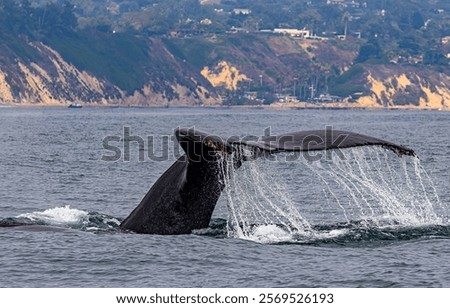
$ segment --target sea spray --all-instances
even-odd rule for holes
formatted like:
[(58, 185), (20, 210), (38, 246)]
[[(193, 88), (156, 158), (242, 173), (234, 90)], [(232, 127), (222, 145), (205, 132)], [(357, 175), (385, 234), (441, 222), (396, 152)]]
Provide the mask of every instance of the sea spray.
[[(225, 194), (228, 211), (228, 236), (247, 239), (255, 239), (261, 242), (271, 242), (278, 238), (281, 242), (289, 238), (324, 237), (323, 233), (317, 232), (314, 226), (326, 223), (349, 223), (358, 222), (358, 226), (384, 227), (389, 226), (404, 226), (437, 225), (442, 223), (442, 217), (436, 213), (434, 207), (440, 204), (434, 185), (417, 157), (400, 156), (380, 147), (361, 147), (341, 150), (345, 156), (329, 153), (318, 160), (310, 160), (307, 156), (297, 155), (295, 161), (289, 160), (289, 153), (279, 153), (269, 159), (265, 157), (244, 162), (239, 169), (234, 169), (236, 157), (232, 155), (222, 157), (222, 171), (224, 175)], [(287, 190), (295, 181), (296, 191), (292, 192)], [(251, 152), (251, 148), (242, 147), (241, 151)], [(286, 186), (286, 177), (291, 182)], [(295, 175), (287, 176), (288, 172)]]
[(345, 150), (345, 160), (334, 156), (331, 162), (315, 161), (311, 167), (312, 172), (320, 172), (327, 176), (321, 176), (337, 183), (333, 186), (343, 189), (343, 197), (349, 196), (347, 212), (353, 212), (353, 220), (369, 220), (375, 222), (384, 222), (390, 220), (404, 225), (435, 224), (441, 223), (441, 219), (436, 213), (432, 204), (439, 204), (439, 199), (435, 193), (434, 183), (423, 175), (423, 170), (420, 166), (420, 160), (416, 157), (398, 157), (392, 153), (377, 147), (364, 147)]
[(18, 225), (41, 225), (63, 227), (81, 231), (102, 232), (115, 232), (120, 231), (119, 224), (120, 226), (120, 220), (112, 216), (95, 212), (89, 212), (73, 208), (72, 209), (69, 205), (47, 209), (43, 211), (33, 211), (35, 212), (21, 214), (14, 218), (8, 219)]
[(88, 215), (88, 212), (72, 208), (68, 205), (62, 207), (58, 207), (52, 208), (42, 211), (37, 211), (30, 213), (21, 214), (17, 217), (22, 218), (27, 218), (33, 221), (40, 221), (50, 225), (61, 225), (74, 224), (79, 222)]
[[(265, 234), (270, 237), (273, 233), (291, 238), (291, 234), (303, 234), (310, 231), (311, 227), (307, 220), (300, 214), (292, 200), (285, 186), (274, 173), (267, 170), (261, 171), (260, 164), (264, 164), (264, 159), (258, 159), (244, 162), (238, 171), (234, 169), (236, 157), (232, 155), (222, 156), (222, 171), (224, 180), (226, 197), (229, 216), (228, 221), (228, 236), (232, 237), (245, 238), (250, 239), (255, 236), (259, 238)], [(252, 150), (242, 146), (240, 150), (247, 152)]]

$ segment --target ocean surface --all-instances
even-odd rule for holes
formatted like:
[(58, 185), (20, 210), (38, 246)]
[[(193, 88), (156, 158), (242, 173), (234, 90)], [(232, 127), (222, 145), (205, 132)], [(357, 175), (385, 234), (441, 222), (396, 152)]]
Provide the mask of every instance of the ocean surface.
[[(19, 225), (0, 228), (0, 287), (450, 287), (450, 113), (433, 111), (290, 110), (180, 108), (154, 109), (128, 108), (0, 108), (0, 225)], [(117, 226), (138, 204), (150, 187), (181, 153), (172, 136), (175, 127), (193, 127), (223, 137), (287, 133), (293, 131), (330, 128), (366, 134), (413, 148), (419, 158), (401, 157), (386, 149), (373, 147), (297, 156), (286, 153), (246, 163), (234, 172), (218, 204), (209, 228), (195, 231), (189, 235), (170, 236), (144, 235), (121, 231)]]

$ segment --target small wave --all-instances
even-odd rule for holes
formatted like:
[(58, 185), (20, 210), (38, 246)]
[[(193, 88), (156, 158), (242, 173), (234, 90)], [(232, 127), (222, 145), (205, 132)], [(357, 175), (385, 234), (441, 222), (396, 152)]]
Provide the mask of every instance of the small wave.
[[(308, 229), (303, 230), (289, 229), (283, 225), (275, 224), (256, 224), (248, 226), (248, 231), (245, 236), (240, 236), (234, 233), (230, 228), (227, 220), (220, 218), (212, 219), (208, 228), (194, 231), (193, 234), (221, 238), (236, 238), (264, 244), (285, 245), (321, 245), (350, 246), (382, 245), (386, 243), (414, 240), (424, 240), (432, 238), (450, 238), (450, 223), (444, 224), (428, 224), (406, 225), (402, 222), (388, 219), (384, 220), (364, 220), (313, 225)], [(34, 226), (33, 225), (56, 227), (95, 233), (110, 233), (123, 232), (120, 228), (121, 219), (104, 214), (76, 209), (67, 206), (63, 206), (19, 215), (15, 217), (0, 219), (0, 227)]]
[(252, 241), (264, 244), (276, 244), (281, 245), (286, 244), (315, 245), (319, 246), (326, 245), (349, 246), (382, 245), (386, 243), (414, 240), (418, 240), (434, 238), (450, 238), (450, 224), (433, 224), (405, 225), (397, 221), (385, 221), (382, 223), (379, 221), (370, 221), (364, 220), (339, 223), (322, 224), (311, 226), (311, 230), (293, 231), (288, 230), (281, 225), (272, 224), (262, 225), (254, 225), (250, 227), (250, 231), (244, 236), (239, 236), (229, 231), (226, 220), (220, 219), (212, 219), (209, 229), (197, 230), (195, 234), (225, 238), (228, 237)]
[(22, 214), (17, 216), (19, 218), (24, 218), (28, 219), (33, 222), (36, 221), (42, 222), (46, 224), (53, 225), (60, 225), (75, 224), (79, 222), (89, 214), (88, 212), (76, 209), (72, 209), (69, 205), (65, 205), (67, 206), (61, 207), (52, 208), (41, 212), (35, 212)]
[(47, 210), (21, 214), (15, 217), (0, 219), (0, 227), (6, 227), (29, 226), (35, 225), (57, 227), (90, 232), (116, 232), (120, 231), (120, 225), (121, 219), (116, 218), (111, 216), (95, 212), (89, 212), (82, 210), (72, 208), (68, 205), (66, 206), (47, 209)]
[(317, 245), (327, 245), (352, 246), (382, 245), (385, 243), (399, 242), (417, 240), (425, 240), (433, 238), (450, 238), (450, 225), (420, 225), (414, 226), (394, 225), (382, 227), (378, 226), (364, 226), (357, 224), (349, 224), (344, 228), (341, 226), (326, 226), (325, 230), (322, 229), (323, 226), (317, 227), (317, 236), (308, 241), (305, 241), (300, 244)]
[(293, 240), (295, 233), (290, 233), (289, 231), (285, 230), (281, 227), (274, 224), (267, 225), (262, 225), (254, 226), (248, 236), (245, 237), (249, 240), (252, 240), (260, 243), (269, 244), (281, 242), (288, 242)]

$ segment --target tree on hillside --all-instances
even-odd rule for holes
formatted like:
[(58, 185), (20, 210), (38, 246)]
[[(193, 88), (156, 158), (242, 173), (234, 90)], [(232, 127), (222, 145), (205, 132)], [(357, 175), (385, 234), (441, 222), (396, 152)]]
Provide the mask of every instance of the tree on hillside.
[(414, 29), (418, 30), (422, 28), (425, 24), (425, 21), (421, 13), (417, 11), (413, 13), (411, 19), (411, 24)]
[(382, 49), (380, 47), (379, 41), (375, 39), (371, 39), (370, 41), (365, 44), (361, 46), (357, 57), (355, 60), (355, 63), (360, 63), (365, 62), (371, 59), (376, 60), (381, 60), (384, 58), (384, 54)]
[(12, 0), (2, 0), (0, 3), (0, 22), (1, 32), (8, 35), (35, 37), (39, 38), (50, 33), (58, 31), (64, 33), (73, 32), (77, 25), (77, 19), (73, 12), (73, 5), (68, 2), (61, 3), (49, 3), (43, 6), (32, 6), (30, 0), (23, 0), (19, 2)]

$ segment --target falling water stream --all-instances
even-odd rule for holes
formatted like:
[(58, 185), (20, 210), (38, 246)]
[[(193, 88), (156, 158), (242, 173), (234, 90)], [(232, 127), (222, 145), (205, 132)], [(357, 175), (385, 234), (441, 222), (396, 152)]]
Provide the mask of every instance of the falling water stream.
[[(292, 153), (280, 153), (245, 162), (236, 171), (233, 167), (233, 156), (224, 157), (225, 193), (229, 217), (227, 221), (228, 236), (264, 242), (307, 241), (320, 238), (338, 236), (344, 232), (336, 226), (348, 225), (376, 229), (426, 226), (443, 224), (443, 216), (437, 212), (443, 208), (431, 179), (425, 171), (417, 157), (400, 157), (385, 149), (378, 147), (361, 147), (351, 149), (316, 152), (317, 155)], [(285, 178), (279, 175), (280, 168), (290, 168), (291, 178)], [(286, 189), (293, 186), (297, 188), (294, 192)]]

